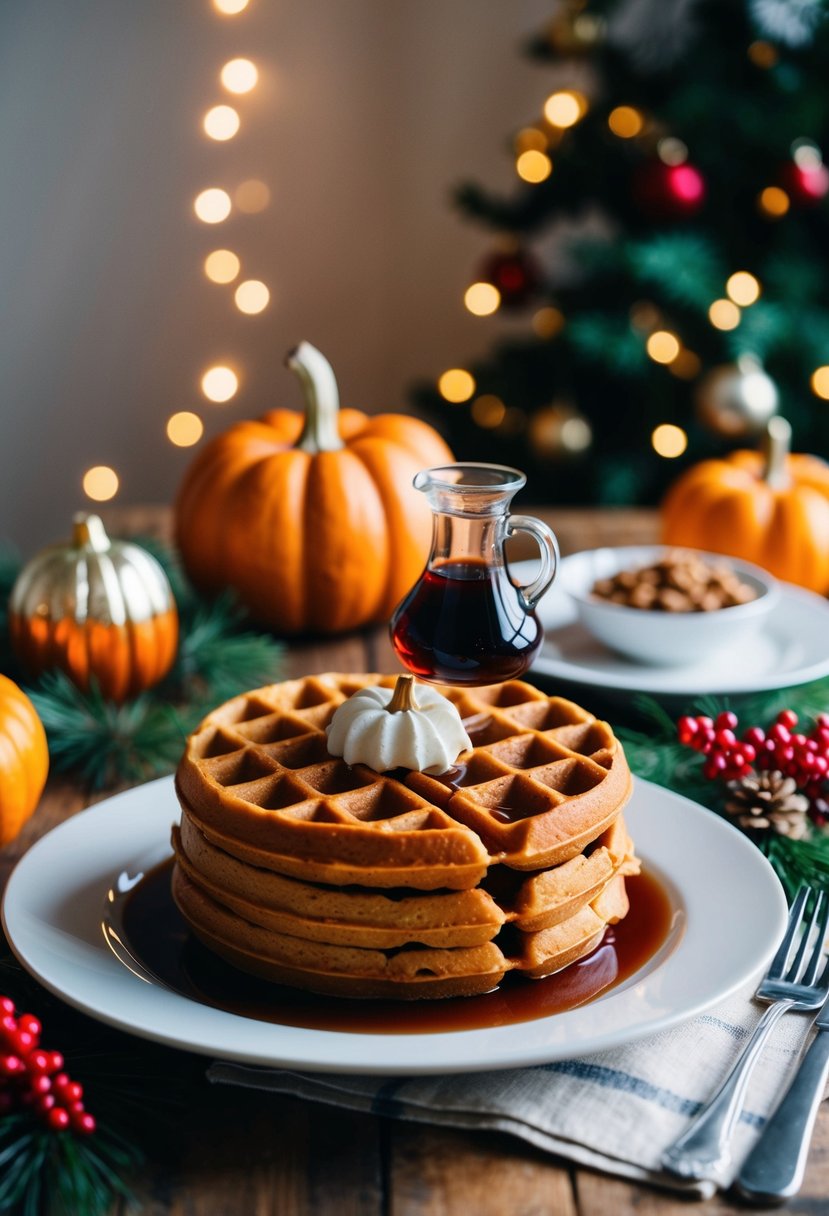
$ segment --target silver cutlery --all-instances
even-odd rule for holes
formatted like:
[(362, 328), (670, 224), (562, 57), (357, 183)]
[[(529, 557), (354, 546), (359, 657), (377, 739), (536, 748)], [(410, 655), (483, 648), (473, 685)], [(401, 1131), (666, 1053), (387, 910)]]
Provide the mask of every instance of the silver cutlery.
[(794, 1078), (780, 1105), (768, 1121), (757, 1143), (747, 1158), (736, 1179), (736, 1188), (741, 1195), (756, 1202), (782, 1202), (798, 1192), (802, 1184), (812, 1131), (829, 1073), (829, 1032), (829, 1001), (828, 997), (815, 1020), (816, 1036), (800, 1062)]
[(796, 896), (790, 911), (785, 935), (756, 993), (757, 998), (770, 1003), (738, 1059), (718, 1091), (702, 1109), (684, 1133), (663, 1154), (661, 1163), (666, 1170), (686, 1178), (719, 1178), (731, 1160), (730, 1143), (743, 1103), (750, 1076), (771, 1031), (783, 1015), (790, 1010), (802, 1012), (818, 1009), (829, 995), (829, 963), (819, 974), (824, 952), (824, 940), (829, 919), (829, 898), (825, 892), (802, 886)]

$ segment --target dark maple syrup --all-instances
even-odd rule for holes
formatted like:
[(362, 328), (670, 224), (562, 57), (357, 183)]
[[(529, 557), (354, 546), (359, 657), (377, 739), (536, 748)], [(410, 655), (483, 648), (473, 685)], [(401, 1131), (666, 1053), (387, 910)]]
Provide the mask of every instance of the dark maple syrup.
[(530, 980), (510, 972), (497, 990), (480, 996), (416, 1002), (370, 1001), (323, 997), (274, 985), (238, 971), (212, 954), (192, 937), (172, 898), (170, 883), (172, 860), (150, 871), (125, 898), (118, 930), (131, 956), (166, 986), (194, 1001), (261, 1021), (313, 1029), (359, 1033), (432, 1033), (496, 1027), (533, 1020), (587, 1004), (630, 977), (654, 956), (668, 938), (674, 915), (666, 892), (652, 875), (645, 873), (626, 880), (631, 909), (623, 921), (607, 929), (600, 945), (588, 956), (547, 979)]
[(391, 621), (391, 638), (396, 654), (405, 667), (419, 678), (457, 685), (474, 686), (516, 679), (528, 669), (543, 641), (543, 629), (536, 615), (522, 603), (520, 591), (509, 581), (503, 568), (495, 567), (483, 559), (446, 560), (432, 565), (398, 606)]

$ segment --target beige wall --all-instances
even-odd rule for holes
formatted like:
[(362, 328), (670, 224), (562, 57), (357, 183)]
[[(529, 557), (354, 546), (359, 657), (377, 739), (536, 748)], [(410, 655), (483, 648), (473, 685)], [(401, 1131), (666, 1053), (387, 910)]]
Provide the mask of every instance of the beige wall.
[[(26, 551), (67, 534), (71, 512), (89, 505), (79, 486), (84, 470), (95, 464), (112, 465), (121, 477), (120, 503), (170, 500), (194, 449), (174, 449), (165, 437), (166, 419), (177, 410), (194, 409), (204, 417), (207, 436), (275, 404), (299, 404), (298, 387), (281, 365), (285, 350), (304, 337), (332, 358), (345, 402), (373, 410), (403, 406), (407, 386), (485, 348), (504, 324), (499, 319), (475, 320), (462, 308), (462, 291), (488, 248), (487, 233), (457, 216), (449, 203), (452, 186), (467, 176), (506, 190), (515, 180), (507, 150), (511, 131), (537, 115), (550, 75), (518, 52), (521, 39), (549, 19), (550, 0), (252, 0), (246, 14), (222, 20), (207, 0), (30, 0), (0, 8), (0, 536)], [(260, 66), (260, 86), (237, 103), (243, 126), (235, 140), (217, 144), (200, 134), (200, 119), (210, 104), (232, 100), (218, 84), (220, 65), (241, 54)], [(191, 200), (206, 185), (233, 187), (250, 176), (265, 180), (273, 191), (269, 209), (209, 227), (194, 219)], [(231, 290), (208, 283), (201, 269), (205, 253), (225, 245), (242, 255), (244, 276), (263, 279), (272, 290), (271, 306), (258, 317), (243, 317), (233, 306)], [(237, 365), (243, 382), (236, 398), (226, 406), (207, 405), (198, 389), (202, 370), (221, 360)]]

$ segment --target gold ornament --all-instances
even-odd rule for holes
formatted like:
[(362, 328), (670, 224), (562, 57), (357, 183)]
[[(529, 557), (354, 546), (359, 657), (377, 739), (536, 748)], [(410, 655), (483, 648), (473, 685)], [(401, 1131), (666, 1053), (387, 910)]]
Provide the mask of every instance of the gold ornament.
[(136, 544), (109, 538), (98, 515), (80, 513), (74, 517), (72, 542), (52, 546), (40, 552), (23, 568), (12, 589), (9, 607), (9, 622), (12, 645), (21, 663), (33, 676), (57, 667), (85, 692), (94, 678), (106, 698), (119, 703), (156, 683), (167, 673), (175, 657), (178, 638), (178, 614), (169, 581), (156, 559)]
[(699, 420), (711, 431), (729, 439), (762, 432), (769, 420), (776, 413), (779, 397), (776, 385), (763, 369), (759, 360), (750, 355), (741, 355), (735, 363), (716, 367), (701, 380), (696, 396), (696, 409)]

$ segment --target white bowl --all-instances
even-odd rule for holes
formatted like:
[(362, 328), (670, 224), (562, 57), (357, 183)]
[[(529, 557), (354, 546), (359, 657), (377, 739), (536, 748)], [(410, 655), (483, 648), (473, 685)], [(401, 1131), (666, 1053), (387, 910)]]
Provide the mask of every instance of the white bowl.
[(575, 602), (582, 623), (599, 640), (612, 649), (643, 664), (663, 666), (690, 666), (699, 657), (707, 657), (762, 629), (765, 619), (779, 597), (778, 582), (771, 574), (751, 564), (718, 554), (687, 550), (710, 562), (729, 564), (741, 580), (756, 591), (756, 598), (746, 603), (704, 612), (672, 612), (629, 607), (592, 595), (592, 588), (597, 580), (612, 577), (622, 571), (650, 566), (678, 548), (654, 545), (605, 548), (577, 553), (563, 560), (560, 575), (561, 584)]

